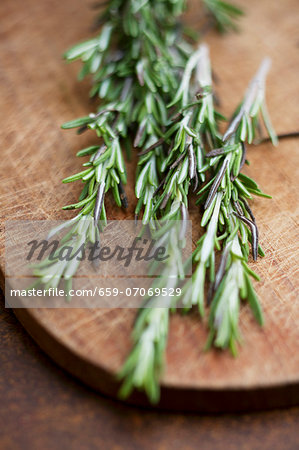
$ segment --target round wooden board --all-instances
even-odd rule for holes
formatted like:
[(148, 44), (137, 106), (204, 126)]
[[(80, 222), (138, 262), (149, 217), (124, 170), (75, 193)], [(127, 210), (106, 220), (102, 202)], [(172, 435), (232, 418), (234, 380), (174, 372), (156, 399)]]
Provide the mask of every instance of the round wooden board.
[[(205, 321), (201, 322), (196, 314), (185, 317), (174, 315), (171, 319), (166, 368), (162, 380), (161, 408), (208, 411), (229, 411), (293, 405), (299, 402), (298, 299), (296, 292), (296, 269), (298, 254), (298, 236), (296, 232), (296, 215), (298, 179), (298, 140), (283, 141), (276, 150), (267, 144), (249, 150), (250, 165), (245, 172), (256, 179), (264, 191), (273, 195), (273, 200), (256, 199), (253, 206), (259, 226), (262, 245), (267, 256), (253, 266), (263, 279), (256, 287), (264, 309), (266, 324), (262, 329), (255, 323), (247, 306), (242, 306), (240, 324), (243, 340), (238, 357), (234, 358), (227, 352), (212, 351), (205, 353), (203, 349), (207, 336)], [(2, 214), (5, 219), (60, 219), (72, 216), (58, 210), (59, 205), (70, 203), (77, 198), (79, 186), (62, 186), (59, 180), (77, 171), (80, 163), (74, 156), (77, 150), (95, 141), (92, 133), (77, 137), (73, 132), (61, 132), (59, 127), (64, 121), (88, 113), (92, 107), (87, 100), (88, 82), (77, 84), (76, 78), (77, 65), (66, 66), (61, 60), (62, 51), (89, 34), (88, 26), (94, 14), (79, 0), (44, 2), (14, 0), (0, 3), (0, 13), (4, 19), (1, 30), (2, 69), (0, 77), (2, 164)], [(242, 33), (220, 37), (214, 32), (207, 37), (214, 68), (219, 80), (217, 91), (222, 101), (221, 111), (229, 115), (241, 97), (249, 80), (265, 55), (272, 57), (273, 66), (267, 85), (269, 109), (277, 132), (286, 132), (298, 128), (298, 75), (299, 63), (297, 26), (299, 19), (298, 0), (275, 2), (270, 0), (246, 2), (239, 0), (246, 10), (246, 16), (241, 22)], [(14, 312), (39, 345), (59, 364), (86, 383), (106, 394), (116, 397), (118, 386), (114, 378), (130, 348), (130, 335), (135, 310), (36, 309), (32, 310), (18, 309)], [(111, 200), (107, 199), (110, 218), (132, 218), (135, 203), (133, 187), (134, 163), (128, 166), (129, 175), (128, 190), (130, 201), (129, 213), (117, 212)], [(186, 20), (195, 25), (200, 14), (193, 0)], [(148, 405), (146, 397), (136, 392), (128, 401), (140, 405)], [(200, 222), (198, 212), (193, 209), (193, 227)], [(4, 257), (2, 252), (1, 273), (4, 279)], [(4, 237), (2, 231), (1, 242), (2, 250)]]

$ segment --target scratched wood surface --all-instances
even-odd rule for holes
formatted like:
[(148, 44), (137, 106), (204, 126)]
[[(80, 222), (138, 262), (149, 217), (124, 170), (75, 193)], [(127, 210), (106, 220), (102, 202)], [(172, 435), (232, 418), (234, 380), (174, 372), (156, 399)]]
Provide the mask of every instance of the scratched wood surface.
[[(246, 304), (241, 309), (241, 330), (244, 342), (236, 359), (226, 352), (202, 352), (207, 336), (205, 320), (202, 324), (196, 315), (185, 317), (174, 315), (171, 319), (166, 368), (162, 380), (161, 407), (206, 410), (210, 411), (267, 407), (298, 403), (299, 363), (298, 341), (299, 335), (298, 296), (296, 274), (298, 256), (297, 209), (298, 169), (298, 140), (283, 141), (275, 150), (268, 143), (249, 150), (250, 167), (245, 172), (256, 179), (264, 191), (273, 195), (273, 200), (257, 199), (253, 205), (266, 257), (252, 265), (263, 279), (256, 287), (264, 309), (266, 324), (261, 330), (255, 323)], [(59, 180), (79, 170), (79, 162), (74, 156), (77, 150), (94, 141), (92, 133), (77, 137), (74, 133), (60, 131), (59, 124), (93, 110), (87, 98), (88, 80), (80, 84), (76, 81), (77, 65), (65, 65), (61, 59), (62, 52), (72, 44), (90, 35), (88, 25), (94, 16), (87, 3), (69, 0), (46, 2), (7, 0), (0, 3), (0, 15), (2, 22), (0, 30), (1, 61), (0, 72), (1, 206), (2, 221), (12, 219), (62, 219), (71, 217), (71, 213), (62, 212), (58, 207), (77, 199), (79, 186), (63, 186)], [(250, 4), (242, 0), (247, 15), (241, 22), (242, 33), (220, 37), (212, 32), (206, 39), (211, 48), (213, 65), (219, 79), (217, 91), (221, 98), (223, 112), (229, 115), (237, 104), (250, 78), (265, 55), (272, 57), (273, 65), (267, 84), (268, 105), (277, 133), (298, 129), (299, 9), (297, 0), (278, 2), (253, 0)], [(62, 366), (90, 385), (110, 395), (116, 395), (117, 387), (114, 377), (130, 348), (130, 332), (135, 314), (133, 310), (85, 310), (81, 309), (55, 310), (20, 310), (14, 311), (27, 330), (44, 350)], [(113, 207), (113, 202), (107, 199), (110, 218), (132, 218), (135, 203), (133, 190), (134, 166), (130, 164), (128, 188), (130, 207), (126, 215)], [(195, 25), (200, 12), (193, 1), (186, 20)], [(4, 279), (4, 226), (1, 226), (1, 278)], [(135, 394), (129, 401), (145, 405), (144, 396)], [(193, 226), (200, 222), (196, 210), (193, 214)]]

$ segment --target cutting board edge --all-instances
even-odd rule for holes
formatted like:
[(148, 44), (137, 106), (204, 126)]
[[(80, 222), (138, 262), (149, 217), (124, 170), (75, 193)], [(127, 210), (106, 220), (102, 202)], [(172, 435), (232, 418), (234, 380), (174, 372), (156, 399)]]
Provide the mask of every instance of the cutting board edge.
[[(193, 388), (181, 386), (174, 386), (161, 384), (161, 399), (157, 405), (151, 405), (143, 393), (135, 391), (125, 402), (132, 406), (146, 408), (175, 411), (215, 413), (226, 413), (255, 411), (295, 406), (299, 405), (299, 379), (274, 385), (245, 388), (236, 387), (227, 389), (219, 388)], [(61, 342), (36, 320), (27, 309), (13, 309), (16, 317), (41, 349), (57, 364), (77, 379), (96, 391), (115, 400), (120, 401), (118, 397), (119, 382), (115, 379), (115, 375), (110, 373), (104, 368), (96, 365), (87, 359), (83, 360), (79, 354)]]

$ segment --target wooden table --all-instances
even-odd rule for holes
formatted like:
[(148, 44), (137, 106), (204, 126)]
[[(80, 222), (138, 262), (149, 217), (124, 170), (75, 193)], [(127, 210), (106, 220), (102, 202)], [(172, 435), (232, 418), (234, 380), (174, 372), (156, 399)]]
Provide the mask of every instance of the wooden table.
[[(88, 81), (80, 84), (76, 81), (77, 65), (65, 65), (60, 59), (63, 50), (73, 43), (89, 35), (88, 27), (94, 13), (78, 0), (56, 0), (40, 2), (36, 0), (2, 0), (0, 14), (4, 20), (0, 31), (4, 62), (0, 68), (2, 106), (0, 112), (2, 142), (2, 169), (4, 177), (1, 213), (7, 218), (46, 219), (71, 217), (57, 208), (76, 198), (77, 186), (62, 186), (59, 180), (79, 169), (79, 163), (73, 156), (80, 144), (75, 133), (60, 132), (59, 126), (65, 120), (85, 114), (89, 109), (87, 97)], [(249, 311), (243, 308), (240, 320), (246, 348), (234, 362), (226, 352), (217, 357), (217, 365), (207, 364), (205, 372), (209, 383), (214, 376), (214, 385), (223, 383), (224, 374), (233, 385), (235, 376), (247, 380), (243, 373), (256, 376), (258, 383), (265, 361), (269, 364), (263, 372), (263, 383), (282, 377), (282, 383), (298, 382), (297, 321), (297, 310), (295, 292), (295, 268), (299, 259), (295, 249), (295, 205), (298, 196), (294, 171), (298, 166), (296, 158), (298, 141), (284, 141), (277, 151), (266, 145), (250, 150), (252, 164), (247, 173), (255, 177), (263, 189), (275, 195), (273, 202), (257, 201), (255, 209), (261, 233), (261, 241), (267, 251), (267, 257), (256, 265), (263, 280), (258, 289), (266, 314), (266, 326), (261, 330), (254, 324)], [(296, 88), (298, 81), (298, 59), (297, 16), (298, 0), (287, 0), (280, 2), (253, 0), (249, 2), (239, 0), (247, 9), (240, 36), (230, 34), (221, 39), (215, 33), (208, 37), (213, 60), (221, 81), (219, 87), (225, 113), (229, 113), (241, 96), (245, 86), (263, 56), (268, 53), (273, 59), (273, 68), (267, 85), (269, 106), (277, 132), (293, 131), (298, 126)], [(172, 340), (182, 322), (182, 335), (191, 334), (190, 341), (195, 342), (190, 348), (191, 369), (188, 373), (190, 386), (193, 380), (193, 373), (199, 373), (206, 360), (214, 358), (215, 352), (198, 356), (205, 342), (205, 330), (195, 322), (192, 329), (192, 317), (182, 321), (176, 316), (169, 336)], [(130, 346), (129, 334), (132, 324), (124, 319), (125, 324), (119, 352), (109, 352), (114, 359), (109, 362), (113, 372), (119, 367)], [(183, 379), (177, 371), (176, 360), (181, 361), (186, 349), (185, 343), (181, 340), (180, 353), (177, 358), (170, 357), (164, 381), (175, 386), (176, 378)], [(41, 387), (41, 400), (45, 394), (51, 401), (61, 394), (45, 393)], [(93, 349), (96, 356), (102, 355), (102, 348), (94, 341)], [(101, 338), (102, 323), (96, 324), (95, 337)], [(23, 377), (29, 381), (30, 368), (25, 367)], [(30, 429), (30, 410), (23, 420)], [(67, 358), (59, 358), (53, 353), (53, 357), (63, 365)], [(58, 324), (57, 317), (62, 314), (58, 311), (51, 324)], [(67, 369), (74, 371), (74, 365), (64, 364)], [(284, 154), (288, 157), (288, 164), (282, 164)], [(65, 399), (65, 405), (69, 404), (72, 412), (71, 400)], [(85, 367), (79, 366), (80, 373), (86, 373)], [(37, 389), (38, 374), (32, 387)], [(110, 322), (103, 319), (104, 326), (110, 326)], [(83, 135), (80, 145), (89, 138)], [(128, 190), (133, 191), (133, 183), (129, 183)], [(134, 202), (130, 202), (130, 213), (134, 208)], [(8, 389), (4, 395), (14, 396)], [(190, 11), (189, 20), (196, 18)], [(71, 325), (78, 322), (70, 317)], [(121, 406), (124, 417), (127, 410)], [(113, 327), (117, 337), (119, 329)], [(4, 265), (1, 257), (1, 274)], [(220, 357), (226, 365), (219, 364)], [(85, 328), (79, 330), (85, 336)], [(12, 366), (12, 374), (18, 376)], [(49, 421), (54, 420), (49, 412)], [(194, 365), (198, 360), (201, 367)], [(20, 381), (23, 391), (28, 394)], [(64, 403), (61, 399), (62, 411)]]
[(212, 416), (155, 412), (134, 408), (101, 396), (79, 383), (55, 365), (37, 346), (18, 323), (11, 310), (5, 310), (1, 300), (0, 305), (0, 340), (1, 344), (0, 357), (0, 450), (62, 449), (149, 450), (185, 450), (198, 449), (205, 450), (232, 449), (295, 450), (299, 445), (298, 429), (299, 419), (299, 408), (261, 413)]

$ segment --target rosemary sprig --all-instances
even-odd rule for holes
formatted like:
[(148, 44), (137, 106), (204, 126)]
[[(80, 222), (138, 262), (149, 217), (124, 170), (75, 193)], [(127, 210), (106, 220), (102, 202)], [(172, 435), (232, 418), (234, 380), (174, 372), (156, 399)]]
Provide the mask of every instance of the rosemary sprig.
[[(126, 173), (122, 153), (120, 148), (119, 139), (105, 121), (105, 115), (100, 116), (93, 116), (85, 119), (84, 124), (96, 130), (97, 134), (103, 138), (103, 144), (99, 146), (91, 146), (80, 151), (77, 156), (91, 155), (88, 163), (83, 164), (84, 170), (63, 180), (64, 184), (80, 180), (85, 184), (79, 198), (79, 202), (65, 206), (63, 209), (80, 209), (79, 214), (69, 221), (59, 226), (50, 233), (50, 237), (67, 226), (75, 224), (67, 234), (62, 239), (54, 257), (44, 260), (41, 265), (37, 265), (34, 270), (34, 274), (48, 288), (57, 286), (62, 278), (66, 281), (67, 290), (71, 288), (71, 281), (80, 264), (79, 258), (72, 258), (80, 248), (95, 244), (99, 239), (99, 232), (98, 223), (99, 219), (106, 223), (106, 213), (104, 203), (105, 192), (112, 190), (117, 206), (126, 206), (126, 199), (121, 191), (122, 183), (126, 183)], [(67, 245), (72, 248), (72, 253), (67, 260), (61, 261), (58, 257), (61, 248)], [(67, 122), (63, 127), (68, 128), (82, 126), (83, 121)]]
[[(179, 77), (179, 69), (183, 66), (190, 47), (181, 35), (180, 28), (175, 25), (177, 15), (181, 13), (184, 4), (182, 0), (156, 2), (154, 13), (149, 2), (112, 0), (102, 16), (105, 23), (98, 37), (72, 47), (64, 55), (69, 62), (79, 59), (84, 63), (78, 79), (93, 73), (93, 85), (90, 96), (98, 95), (102, 100), (101, 104), (96, 113), (65, 123), (62, 128), (67, 129), (78, 128), (78, 134), (88, 130), (94, 130), (101, 143), (79, 151), (77, 156), (90, 155), (89, 161), (83, 164), (84, 170), (63, 180), (64, 183), (80, 180), (85, 184), (77, 203), (67, 205), (62, 209), (82, 209), (75, 220), (79, 223), (67, 234), (75, 250), (78, 243), (92, 246), (97, 235), (97, 223), (99, 219), (106, 221), (106, 213), (104, 203), (104, 194), (111, 190), (117, 205), (127, 207), (127, 201), (123, 187), (126, 182), (126, 174), (121, 147), (131, 150), (130, 131), (136, 129), (135, 146), (143, 146), (145, 142), (154, 142), (160, 136), (167, 116), (164, 96), (176, 88)], [(40, 278), (41, 282), (49, 284), (50, 280), (57, 285), (62, 278), (68, 281), (68, 286), (79, 265), (79, 261), (71, 261), (63, 268), (57, 259), (35, 269), (35, 275)], [(148, 169), (149, 184), (145, 190), (140, 189), (136, 183), (136, 193), (147, 206), (144, 222), (151, 212), (150, 200), (157, 186), (156, 162), (152, 159), (142, 171), (142, 179)]]
[[(260, 304), (252, 285), (251, 276), (259, 281), (259, 277), (247, 266), (248, 254), (244, 249), (236, 232), (227, 239), (223, 250), (222, 259), (213, 285), (214, 294), (209, 319), (210, 333), (206, 348), (208, 348), (213, 342), (216, 347), (224, 348), (229, 347), (233, 355), (237, 355), (236, 341), (240, 341), (240, 336), (238, 328), (239, 309), (241, 300), (248, 300), (254, 315), (259, 324), (263, 325), (263, 317)], [(235, 228), (237, 231), (237, 225), (235, 222)]]
[[(223, 348), (230, 347), (233, 354), (236, 354), (236, 342), (239, 338), (238, 325), (238, 312), (241, 299), (247, 299), (251, 305), (258, 321), (262, 323), (261, 309), (252, 285), (251, 277), (258, 279), (257, 275), (247, 267), (249, 252), (248, 242), (251, 241), (253, 260), (257, 259), (259, 253), (263, 256), (263, 252), (258, 243), (258, 231), (254, 216), (247, 202), (254, 195), (265, 196), (254, 180), (240, 173), (246, 157), (245, 142), (251, 143), (260, 128), (259, 121), (259, 114), (263, 118), (267, 130), (274, 145), (276, 141), (276, 137), (266, 112), (265, 95), (265, 78), (271, 63), (266, 59), (262, 63), (256, 75), (251, 82), (242, 103), (236, 112), (223, 137), (223, 143), (221, 148), (211, 151), (205, 156), (210, 160), (211, 180), (200, 192), (200, 201), (204, 204), (205, 212), (202, 221), (204, 227), (208, 222), (207, 218), (211, 217), (207, 232), (201, 240), (193, 258), (199, 261), (194, 277), (192, 305), (196, 297), (201, 311), (203, 311), (203, 292), (205, 269), (209, 266), (211, 287), (210, 292), (211, 309), (209, 325), (211, 329), (210, 344), (215, 336), (214, 345)], [(215, 276), (215, 249), (220, 248), (220, 241), (224, 241), (223, 256), (217, 273)]]
[[(165, 263), (160, 276), (153, 286), (170, 287), (175, 287), (185, 276), (181, 253), (186, 235), (186, 221), (188, 217), (188, 195), (191, 184), (197, 189), (199, 175), (204, 182), (203, 167), (203, 154), (202, 141), (208, 137), (211, 142), (218, 139), (216, 132), (216, 120), (214, 115), (213, 104), (210, 100), (212, 93), (210, 89), (211, 79), (210, 65), (207, 45), (201, 45), (190, 57), (186, 65), (182, 80), (171, 106), (175, 104), (179, 107), (179, 113), (170, 120), (161, 141), (169, 147), (168, 153), (161, 166), (162, 181), (156, 190), (153, 197), (147, 202), (155, 201), (152, 211), (153, 218), (160, 219), (161, 227), (153, 233), (154, 237), (162, 237), (167, 243), (167, 252), (170, 256)], [(152, 402), (157, 402), (159, 398), (159, 390), (158, 381), (163, 368), (164, 356), (168, 335), (169, 311), (175, 309), (178, 298), (167, 297), (163, 299), (159, 297), (148, 298), (145, 306), (139, 314), (133, 330), (133, 340), (134, 346), (119, 375), (120, 379), (124, 380), (120, 393), (124, 397), (130, 394), (133, 387), (145, 390)], [(145, 177), (150, 170), (146, 168), (156, 159), (157, 146), (153, 145), (141, 156), (141, 160), (145, 165), (137, 180), (137, 189), (142, 182), (145, 188), (151, 184), (151, 176)], [(144, 216), (148, 219), (148, 210), (146, 205)], [(164, 308), (159, 307), (164, 299)], [(158, 140), (159, 148), (162, 143)], [(197, 133), (193, 127), (198, 128)]]

